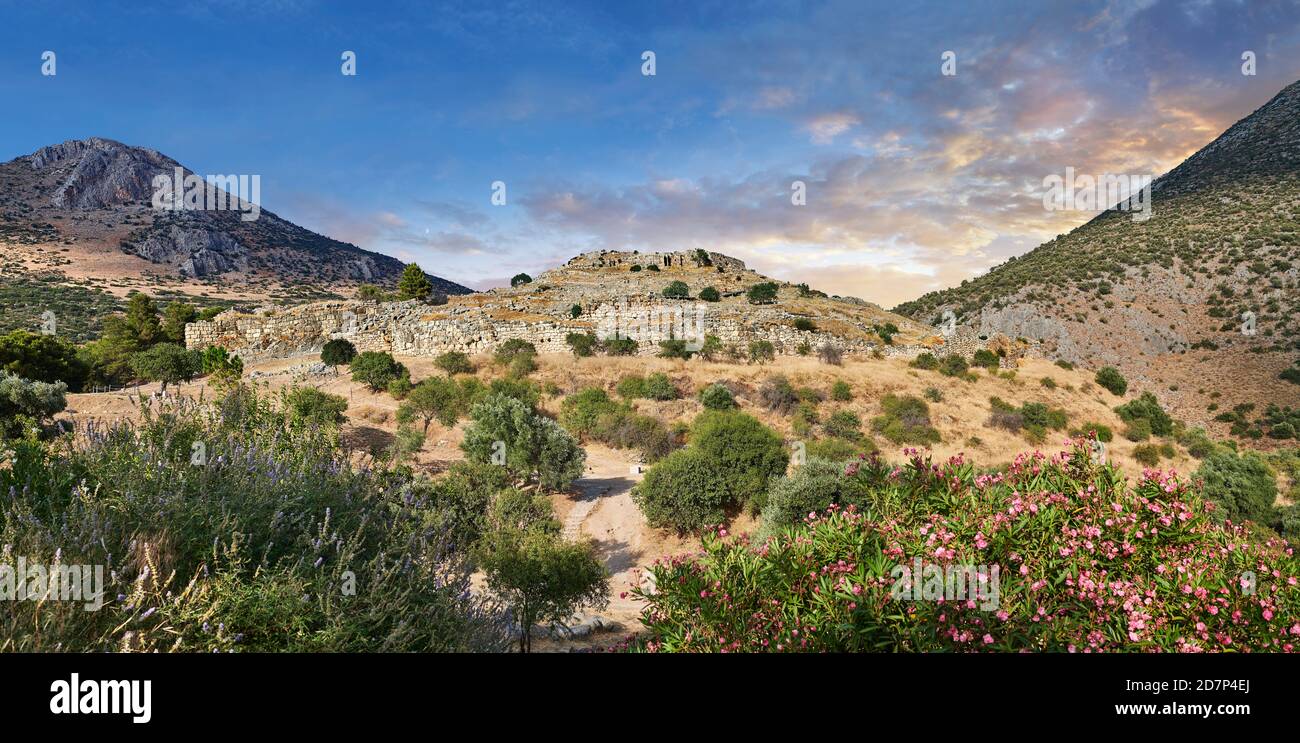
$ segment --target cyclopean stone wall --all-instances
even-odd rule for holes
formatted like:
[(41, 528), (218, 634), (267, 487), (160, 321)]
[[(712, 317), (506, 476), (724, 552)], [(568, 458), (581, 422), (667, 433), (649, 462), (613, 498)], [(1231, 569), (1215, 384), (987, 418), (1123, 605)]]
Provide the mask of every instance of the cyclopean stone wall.
[(744, 347), (758, 339), (771, 341), (778, 354), (795, 354), (798, 346), (807, 341), (814, 349), (829, 342), (847, 355), (881, 353), (885, 355), (911, 357), (925, 350), (941, 356), (955, 351), (968, 356), (988, 344), (964, 328), (951, 338), (922, 345), (885, 346), (874, 340), (843, 338), (828, 333), (799, 331), (792, 327), (793, 316), (774, 306), (750, 307), (742, 314), (724, 314), (706, 303), (683, 302), (676, 306), (643, 298), (627, 302), (600, 305), (575, 319), (531, 315), (499, 307), (443, 305), (435, 306), (417, 301), (381, 303), (354, 301), (324, 302), (245, 313), (229, 310), (211, 321), (190, 323), (186, 328), (186, 347), (222, 346), (248, 360), (253, 361), (319, 351), (328, 340), (341, 337), (352, 342), (359, 351), (383, 351), (411, 355), (436, 355), (450, 350), (473, 354), (489, 353), (506, 340), (518, 338), (534, 343), (540, 353), (568, 353), (565, 337), (570, 333), (595, 333), (600, 339), (613, 335), (615, 330), (640, 342), (640, 355), (657, 354), (659, 341), (669, 338), (702, 339), (705, 334), (717, 335), (723, 344)]

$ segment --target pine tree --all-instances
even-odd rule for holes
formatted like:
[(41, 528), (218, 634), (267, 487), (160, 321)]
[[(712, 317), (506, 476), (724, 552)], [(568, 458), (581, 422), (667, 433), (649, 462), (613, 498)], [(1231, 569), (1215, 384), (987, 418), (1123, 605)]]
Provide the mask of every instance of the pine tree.
[(415, 262), (406, 266), (398, 283), (398, 294), (401, 299), (427, 299), (432, 292), (433, 286), (421, 268)]

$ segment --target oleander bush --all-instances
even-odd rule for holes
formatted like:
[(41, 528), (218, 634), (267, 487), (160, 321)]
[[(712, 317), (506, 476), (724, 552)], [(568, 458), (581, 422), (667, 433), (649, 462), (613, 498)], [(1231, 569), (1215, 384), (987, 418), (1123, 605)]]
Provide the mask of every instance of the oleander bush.
[[(1257, 536), (1241, 526), (1220, 524), (1197, 486), (1170, 473), (1150, 470), (1133, 483), (1111, 466), (1093, 464), (1086, 442), (1056, 455), (1021, 454), (1003, 471), (987, 474), (959, 456), (938, 464), (912, 450), (901, 467), (866, 458), (839, 471), (858, 503), (826, 506), (760, 544), (716, 528), (705, 534), (701, 553), (661, 559), (651, 567), (656, 591), (634, 590), (647, 632), (632, 648), (652, 652), (1108, 652), (1294, 651), (1300, 640), (1300, 563), (1282, 538)], [(920, 584), (937, 571), (987, 565), (985, 590), (978, 600), (937, 601), (913, 594), (905, 572), (921, 561)], [(828, 471), (810, 470), (797, 495), (816, 503), (835, 491)]]

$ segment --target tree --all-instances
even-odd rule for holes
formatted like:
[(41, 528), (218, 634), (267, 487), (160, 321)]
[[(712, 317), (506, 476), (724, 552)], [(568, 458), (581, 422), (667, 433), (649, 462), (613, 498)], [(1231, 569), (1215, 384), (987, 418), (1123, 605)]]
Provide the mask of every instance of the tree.
[(565, 490), (584, 472), (585, 454), (575, 438), (554, 421), (539, 414), (529, 405), (515, 398), (493, 393), (472, 407), (470, 415), (472, 421), (465, 430), (461, 448), (472, 461), (500, 464), (520, 480), (536, 480), (541, 487), (552, 490)]
[(198, 318), (198, 313), (194, 306), (180, 301), (173, 301), (168, 304), (164, 311), (161, 327), (163, 335), (169, 341), (181, 345), (185, 345), (185, 326)]
[(415, 262), (405, 266), (397, 285), (398, 297), (403, 300), (416, 299), (427, 299), (433, 291), (432, 284), (421, 268)]
[(594, 354), (599, 344), (596, 336), (592, 333), (570, 333), (566, 335), (566, 344), (569, 345), (575, 357), (590, 357)]
[(752, 304), (768, 304), (773, 302), (777, 299), (778, 288), (777, 284), (773, 282), (766, 282), (751, 286), (747, 293), (747, 299)]
[(608, 574), (590, 542), (566, 542), (553, 530), (554, 518), (538, 518), (530, 511), (543, 504), (549, 512), (549, 504), (542, 499), (530, 500), (525, 509), (509, 508), (524, 503), (518, 496), (512, 498), (503, 494), (494, 505), (494, 526), (482, 537), (476, 550), (477, 561), (486, 576), (489, 588), (511, 605), (520, 633), (519, 652), (530, 652), (533, 627), (540, 622), (564, 622), (582, 607), (603, 608), (608, 602)]
[(721, 298), (719, 291), (715, 287), (709, 286), (701, 290), (698, 295), (698, 298), (703, 301), (710, 302), (718, 302)]
[(372, 392), (380, 392), (386, 389), (390, 383), (399, 378), (410, 375), (405, 367), (394, 359), (392, 355), (386, 352), (376, 352), (368, 351), (360, 354), (353, 359), (350, 365), (353, 381), (366, 384)]
[(439, 377), (432, 377), (422, 381), (411, 389), (399, 410), (399, 422), (405, 418), (418, 418), (422, 420), (425, 436), (431, 421), (436, 420), (445, 427), (452, 427), (465, 412), (466, 401), (462, 394), (462, 388), (451, 379)]
[(131, 356), (131, 367), (138, 377), (145, 380), (161, 382), (161, 391), (165, 392), (168, 384), (188, 381), (201, 372), (202, 362), (200, 353), (188, 351), (178, 345), (170, 343), (160, 343)]
[(685, 299), (689, 298), (689, 287), (684, 281), (676, 280), (667, 285), (662, 292), (663, 297), (670, 299)]
[(138, 292), (131, 295), (129, 299), (125, 318), (126, 328), (138, 342), (140, 350), (165, 339), (159, 319), (157, 307), (151, 298), (147, 295)]
[(1217, 505), (1216, 518), (1232, 520), (1236, 524), (1248, 519), (1262, 525), (1272, 526), (1277, 522), (1278, 514), (1274, 505), (1277, 495), (1276, 475), (1264, 459), (1257, 452), (1249, 452), (1241, 456), (1229, 449), (1212, 455), (1203, 462), (1195, 474), (1196, 478), (1203, 481), (1203, 495)]
[(0, 337), (0, 369), (32, 381), (45, 382), (64, 381), (72, 391), (80, 391), (86, 379), (88, 370), (73, 344), (56, 336), (40, 334), (22, 330), (17, 330)]
[(355, 357), (357, 353), (355, 346), (349, 341), (345, 339), (333, 339), (324, 344), (321, 355), (321, 362), (334, 368), (337, 374), (337, 366), (349, 364)]
[(532, 281), (532, 277), (527, 274), (522, 272), (512, 277), (510, 286), (515, 287), (533, 282)]

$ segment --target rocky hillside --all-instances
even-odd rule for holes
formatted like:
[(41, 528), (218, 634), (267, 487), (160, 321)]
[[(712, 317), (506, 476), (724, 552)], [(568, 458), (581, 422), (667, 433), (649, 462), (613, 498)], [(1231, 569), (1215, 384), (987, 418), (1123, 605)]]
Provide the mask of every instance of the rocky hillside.
[[(404, 267), (401, 261), (314, 233), (261, 208), (251, 221), (238, 209), (171, 210), (154, 208), (154, 176), (193, 173), (162, 153), (96, 137), (52, 145), (0, 165), (0, 240), (17, 250), (22, 246), (61, 252), (70, 260), (108, 248), (145, 260), (155, 274), (214, 284), (291, 285), (315, 284), (333, 289), (365, 282), (391, 285)], [(468, 288), (431, 276), (437, 290), (448, 294), (467, 293)], [(247, 211), (248, 203), (235, 202)]]
[[(1037, 340), (1047, 355), (1088, 366), (1115, 365), (1143, 387), (1159, 392), (1193, 421), (1207, 421), (1223, 401), (1300, 403), (1300, 388), (1278, 377), (1295, 362), (1300, 345), (1300, 119), (1300, 83), (1295, 83), (1153, 184), (1150, 219), (1137, 222), (1129, 212), (1110, 210), (1076, 229), (955, 288), (926, 295), (895, 310), (922, 322), (938, 322), (946, 310), (982, 334), (998, 333)], [(1254, 332), (1242, 326), (1253, 312)]]

